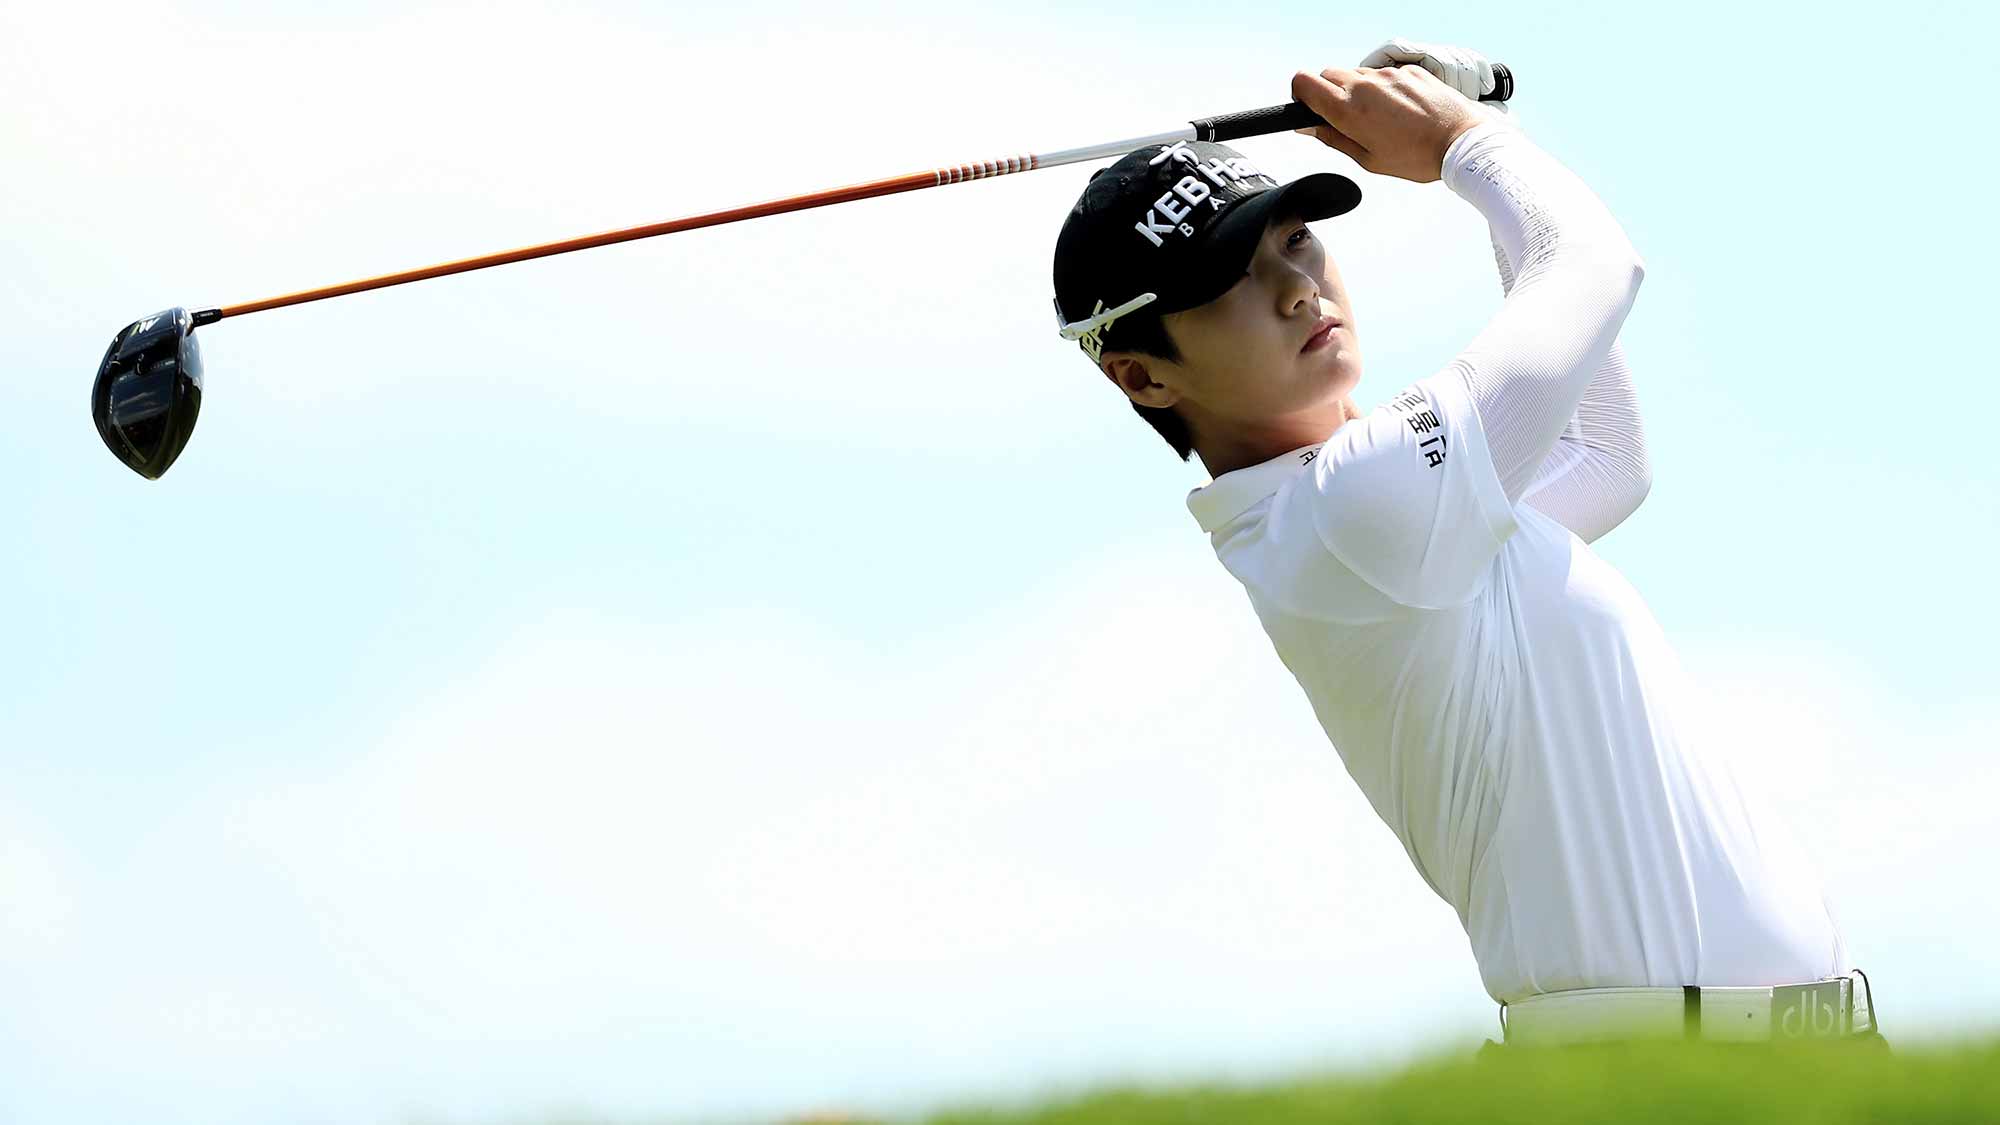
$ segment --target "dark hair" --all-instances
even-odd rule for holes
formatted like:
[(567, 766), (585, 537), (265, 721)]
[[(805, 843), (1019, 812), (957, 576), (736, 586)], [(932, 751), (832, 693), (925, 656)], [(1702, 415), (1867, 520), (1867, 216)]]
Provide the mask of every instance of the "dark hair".
[[(1140, 313), (1120, 318), (1104, 331), (1103, 338), (1106, 349), (1125, 351), (1178, 363), (1181, 357), (1168, 332), (1162, 317)], [(1171, 407), (1151, 408), (1132, 401), (1132, 408), (1165, 439), (1182, 461), (1190, 460), (1192, 451), (1191, 433), (1185, 421)]]

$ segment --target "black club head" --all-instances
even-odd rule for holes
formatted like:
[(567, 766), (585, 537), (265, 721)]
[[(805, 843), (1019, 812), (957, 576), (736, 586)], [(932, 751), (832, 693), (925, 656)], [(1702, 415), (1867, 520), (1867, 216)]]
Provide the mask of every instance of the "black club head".
[(132, 323), (116, 334), (101, 363), (92, 392), (92, 413), (98, 430), (107, 447), (126, 465), (147, 479), (157, 479), (167, 471), (187, 443), (196, 422), (201, 400), (202, 364), (194, 332), (196, 320), (186, 309), (176, 307)]

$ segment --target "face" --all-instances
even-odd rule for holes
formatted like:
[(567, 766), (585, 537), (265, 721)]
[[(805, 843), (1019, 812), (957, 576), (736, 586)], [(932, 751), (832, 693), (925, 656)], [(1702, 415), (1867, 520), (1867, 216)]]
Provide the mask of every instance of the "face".
[[(1283, 216), (1269, 224), (1244, 275), (1226, 293), (1203, 306), (1162, 317), (1181, 356), (1178, 362), (1106, 352), (1105, 368), (1127, 394), (1148, 407), (1187, 403), (1214, 418), (1253, 426), (1262, 421), (1323, 406), (1348, 395), (1359, 380), (1361, 363), (1346, 291), (1325, 249), (1301, 219)], [(1318, 333), (1329, 316), (1338, 323), (1329, 334)]]

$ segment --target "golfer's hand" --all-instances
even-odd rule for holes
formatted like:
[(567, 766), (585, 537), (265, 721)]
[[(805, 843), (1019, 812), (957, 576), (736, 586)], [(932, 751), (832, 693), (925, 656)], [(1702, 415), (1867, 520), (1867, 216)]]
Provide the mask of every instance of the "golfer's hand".
[(1483, 120), (1474, 104), (1430, 73), (1412, 64), (1386, 69), (1327, 69), (1316, 75), (1300, 71), (1292, 80), (1292, 95), (1328, 123), (1303, 131), (1354, 159), (1365, 170), (1421, 183), (1438, 180), (1445, 152), (1457, 137)]
[[(1369, 53), (1356, 65), (1367, 68), (1380, 68), (1411, 64), (1418, 65), (1467, 98), (1475, 101), (1495, 90), (1496, 80), (1490, 60), (1478, 52), (1458, 47), (1420, 43), (1393, 37)], [(1504, 107), (1504, 102), (1484, 103), (1489, 106)]]

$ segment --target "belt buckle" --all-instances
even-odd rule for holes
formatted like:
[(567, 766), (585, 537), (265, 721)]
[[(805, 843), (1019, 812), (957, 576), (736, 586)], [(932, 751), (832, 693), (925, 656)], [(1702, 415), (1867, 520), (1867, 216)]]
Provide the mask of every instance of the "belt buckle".
[(1851, 992), (1852, 982), (1846, 978), (1836, 978), (1811, 983), (1773, 987), (1771, 991), (1770, 1032), (1774, 1040), (1837, 1038), (1852, 1034), (1854, 1015)]

